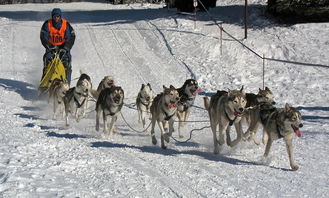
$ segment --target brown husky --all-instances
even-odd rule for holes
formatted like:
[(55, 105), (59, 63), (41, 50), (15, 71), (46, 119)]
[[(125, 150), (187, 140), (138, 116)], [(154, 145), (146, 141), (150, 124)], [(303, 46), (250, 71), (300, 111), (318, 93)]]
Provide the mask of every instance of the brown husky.
[[(210, 123), (213, 134), (214, 148), (214, 152), (215, 154), (219, 153), (219, 145), (223, 145), (225, 141), (224, 140), (225, 130), (226, 132), (227, 144), (232, 147), (236, 145), (241, 140), (242, 134), (242, 130), (241, 117), (244, 111), (247, 102), (245, 93), (242, 86), (241, 90), (229, 90), (228, 92), (224, 91), (219, 91), (214, 95), (212, 96), (210, 102), (207, 97), (204, 97), (204, 104), (209, 114), (210, 119)], [(230, 134), (230, 127), (234, 124), (237, 134), (237, 138), (233, 141), (231, 141)], [(219, 139), (217, 139), (217, 133), (216, 135), (217, 125), (219, 128)]]

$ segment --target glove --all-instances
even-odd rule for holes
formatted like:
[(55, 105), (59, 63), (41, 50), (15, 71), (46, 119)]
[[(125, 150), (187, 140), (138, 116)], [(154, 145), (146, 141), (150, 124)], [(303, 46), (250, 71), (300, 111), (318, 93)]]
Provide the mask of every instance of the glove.
[(64, 48), (63, 48), (59, 50), (59, 53), (62, 54), (66, 54), (67, 52), (68, 51)]
[(50, 48), (49, 46), (49, 50), (54, 53), (58, 51), (59, 47), (57, 46), (51, 46)]

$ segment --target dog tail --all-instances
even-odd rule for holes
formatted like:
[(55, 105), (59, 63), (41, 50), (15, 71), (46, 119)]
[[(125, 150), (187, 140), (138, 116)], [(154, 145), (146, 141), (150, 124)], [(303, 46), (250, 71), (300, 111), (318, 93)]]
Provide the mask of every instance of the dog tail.
[(99, 92), (98, 94), (97, 90), (95, 90), (91, 89), (90, 92), (93, 98), (97, 100), (99, 96)]
[(204, 101), (204, 105), (207, 111), (209, 111), (210, 105), (210, 101), (208, 97), (203, 97)]

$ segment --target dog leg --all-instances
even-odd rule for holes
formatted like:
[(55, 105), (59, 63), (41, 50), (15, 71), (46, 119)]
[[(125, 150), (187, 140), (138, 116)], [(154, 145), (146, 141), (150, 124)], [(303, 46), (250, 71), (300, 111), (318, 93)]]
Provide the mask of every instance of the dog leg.
[(151, 124), (152, 124), (151, 129), (151, 136), (153, 145), (156, 145), (157, 143), (157, 142), (154, 131), (155, 126), (156, 122), (156, 120), (154, 119), (152, 119)]
[(109, 135), (112, 136), (114, 132), (114, 127), (115, 129), (114, 125), (117, 119), (117, 116), (112, 116), (112, 117), (109, 129)]
[(224, 138), (225, 136), (225, 130), (227, 129), (228, 125), (227, 123), (226, 126), (221, 125), (223, 124), (218, 124), (219, 128), (219, 137), (218, 141), (219, 145), (223, 145), (225, 142)]
[(145, 128), (146, 123), (145, 118), (145, 112), (143, 111), (141, 111), (141, 119), (143, 126), (144, 130)]
[(217, 126), (217, 122), (215, 126), (215, 124), (211, 122), (211, 127), (213, 135), (214, 149), (214, 154), (218, 154), (219, 152), (219, 147), (217, 137), (216, 130)]
[(299, 169), (298, 165), (295, 163), (294, 158), (293, 151), (293, 147), (292, 143), (293, 135), (292, 133), (289, 134), (284, 137), (284, 138), (286, 145), (287, 150), (289, 158), (290, 165), (292, 169), (293, 170), (295, 171)]
[(109, 134), (108, 127), (108, 123), (107, 116), (103, 110), (103, 116), (104, 130), (103, 131), (106, 136)]
[(227, 130), (231, 127), (227, 127), (226, 133), (227, 137), (227, 143), (230, 147), (234, 147), (235, 146), (241, 141), (242, 135), (242, 124), (240, 120), (239, 122), (238, 122), (234, 124), (235, 126), (236, 131), (237, 135), (237, 138), (233, 141), (231, 141), (230, 134), (230, 130)]
[(169, 143), (169, 138), (171, 137), (174, 130), (174, 121), (175, 120), (171, 119), (168, 121), (169, 127), (169, 132), (164, 134), (165, 141), (168, 143)]
[(157, 122), (160, 129), (161, 135), (161, 147), (162, 149), (166, 149), (166, 147), (164, 141), (165, 138), (164, 135), (165, 130), (164, 132), (163, 122), (158, 120), (158, 122)]
[(267, 157), (270, 151), (271, 146), (273, 141), (271, 137), (270, 136), (267, 142), (264, 154), (264, 157)]
[(100, 110), (97, 106), (96, 111), (96, 127), (95, 125), (96, 131), (99, 131), (99, 122), (100, 114)]
[(182, 131), (184, 123), (183, 121), (184, 121), (183, 117), (185, 116), (181, 114), (184, 114), (184, 111), (183, 113), (177, 112), (177, 116), (179, 121), (178, 128), (178, 133), (180, 138), (181, 138), (185, 137), (182, 135)]
[(57, 106), (57, 102), (54, 98), (53, 105), (53, 120), (56, 120), (56, 112)]
[(68, 115), (69, 117), (69, 104), (66, 104), (65, 102), (65, 126), (69, 126)]
[(266, 145), (268, 141), (269, 137), (268, 138), (268, 134), (265, 129), (264, 127), (263, 132), (263, 134), (262, 141), (264, 145)]

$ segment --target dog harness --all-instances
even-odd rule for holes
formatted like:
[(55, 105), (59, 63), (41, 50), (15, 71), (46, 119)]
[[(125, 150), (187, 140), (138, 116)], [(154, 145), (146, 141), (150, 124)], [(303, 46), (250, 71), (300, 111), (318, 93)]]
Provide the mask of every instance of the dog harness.
[(149, 109), (150, 102), (147, 103), (147, 104), (142, 101), (141, 98), (142, 98), (141, 94), (139, 94), (139, 98), (138, 99), (142, 105), (144, 105), (147, 109), (148, 111)]
[[(74, 101), (76, 104), (78, 108), (82, 107), (86, 100), (86, 96), (85, 98), (80, 105), (79, 101), (75, 98), (77, 97), (73, 96), (74, 97)], [(83, 94), (76, 92), (80, 95), (81, 95)]]
[(171, 114), (173, 115), (168, 115), (168, 113), (162, 108), (163, 113), (167, 116), (163, 119), (167, 121), (169, 120), (173, 117), (175, 113)]
[(186, 110), (192, 106), (193, 100), (194, 102), (195, 97), (188, 97), (188, 96), (187, 94), (183, 94), (180, 99), (179, 103), (184, 106), (184, 109), (181, 111), (180, 112), (186, 111)]
[(225, 110), (225, 112), (226, 117), (229, 121), (229, 126), (232, 126), (234, 123), (237, 117), (236, 115), (235, 117), (232, 121)]
[(49, 19), (48, 21), (49, 37), (50, 37), (49, 41), (52, 45), (56, 45), (57, 46), (62, 45), (65, 41), (65, 33), (67, 26), (67, 20), (63, 19), (62, 20), (62, 25), (60, 29), (59, 30), (54, 27), (53, 24), (52, 19)]

